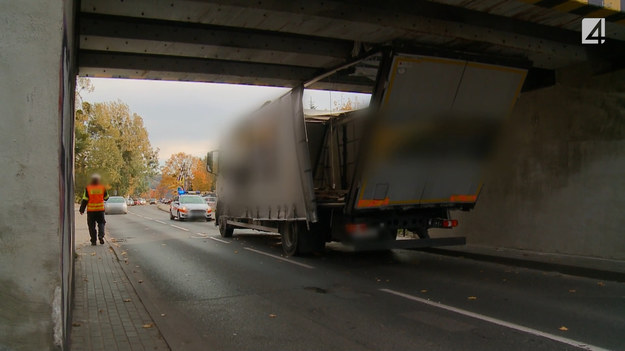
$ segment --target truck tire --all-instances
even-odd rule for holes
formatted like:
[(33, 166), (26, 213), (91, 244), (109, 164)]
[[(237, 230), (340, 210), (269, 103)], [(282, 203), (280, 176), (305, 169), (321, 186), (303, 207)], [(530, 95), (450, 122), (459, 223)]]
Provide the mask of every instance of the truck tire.
[(233, 227), (228, 225), (227, 223), (227, 219), (226, 217), (222, 215), (223, 216), (219, 216), (219, 231), (221, 236), (225, 238), (229, 238), (232, 237), (234, 229)]
[(314, 230), (309, 231), (303, 223), (292, 221), (283, 224), (279, 230), (281, 235), (283, 252), (286, 256), (303, 255), (310, 254), (316, 252), (323, 252), (325, 245), (325, 241), (318, 231)]
[(293, 256), (299, 254), (299, 233), (298, 226), (297, 222), (290, 221), (285, 223), (280, 226), (279, 231), (281, 236), (282, 246), (283, 251), (286, 256)]

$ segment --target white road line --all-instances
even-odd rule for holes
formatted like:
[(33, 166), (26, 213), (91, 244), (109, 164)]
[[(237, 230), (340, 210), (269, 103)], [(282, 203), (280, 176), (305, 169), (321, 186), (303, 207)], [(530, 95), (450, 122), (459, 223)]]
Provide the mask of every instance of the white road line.
[(260, 254), (264, 255), (280, 260), (293, 264), (310, 269), (314, 269), (316, 267), (302, 263), (295, 261), (279, 256), (271, 254), (261, 251), (253, 249), (248, 247), (244, 247), (244, 249)]
[(382, 288), (378, 290), (388, 293), (411, 300), (467, 316), (501, 326), (537, 336), (549, 339), (585, 350), (600, 351), (610, 351), (607, 349), (603, 348), (560, 336), (544, 332), (534, 329), (515, 324), (484, 315), (439, 303), (389, 289)]
[(170, 226), (184, 231), (188, 231), (190, 230), (179, 226), (178, 226), (171, 224), (170, 225)]
[(146, 216), (144, 218), (149, 220), (153, 220), (153, 218)]
[(208, 235), (203, 233), (198, 233), (200, 232), (196, 233), (196, 235), (199, 235), (206, 238), (207, 236), (208, 238)]
[(227, 244), (231, 244), (229, 243), (231, 242), (224, 240), (214, 237), (209, 237), (211, 236), (207, 237), (212, 240)]
[(162, 224), (168, 224), (164, 222), (159, 220), (153, 220), (156, 222)]

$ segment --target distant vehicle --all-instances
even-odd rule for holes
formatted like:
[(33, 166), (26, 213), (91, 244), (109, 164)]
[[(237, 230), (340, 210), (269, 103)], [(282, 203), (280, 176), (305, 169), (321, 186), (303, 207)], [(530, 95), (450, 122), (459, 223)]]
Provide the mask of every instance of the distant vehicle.
[(176, 219), (180, 220), (189, 219), (203, 219), (209, 222), (212, 218), (212, 209), (199, 195), (181, 195), (174, 198), (170, 205), (170, 219), (172, 220)]
[(207, 195), (203, 196), (203, 198), (205, 201), (211, 208), (215, 208), (216, 206), (217, 201), (217, 197), (212, 195)]
[(142, 205), (143, 205), (147, 204), (146, 200), (144, 198), (140, 198), (139, 200), (139, 204)]
[(134, 205), (141, 205), (140, 199), (133, 199), (134, 203)]
[(151, 204), (157, 204), (157, 200), (155, 198), (151, 198), (149, 202)]
[(126, 200), (125, 198), (127, 206), (133, 206), (134, 204), (134, 200), (130, 198), (127, 198)]
[(105, 203), (105, 214), (127, 214), (128, 210), (126, 201), (127, 200), (120, 196), (111, 196)]

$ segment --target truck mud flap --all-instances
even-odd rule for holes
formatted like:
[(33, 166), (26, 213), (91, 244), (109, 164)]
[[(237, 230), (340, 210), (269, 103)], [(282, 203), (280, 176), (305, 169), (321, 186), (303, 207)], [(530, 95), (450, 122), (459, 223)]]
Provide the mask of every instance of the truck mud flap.
[(357, 243), (352, 243), (348, 245), (356, 251), (370, 251), (392, 249), (409, 249), (433, 247), (447, 246), (462, 245), (466, 244), (466, 237), (445, 237), (443, 238), (415, 239), (388, 241), (365, 242)]

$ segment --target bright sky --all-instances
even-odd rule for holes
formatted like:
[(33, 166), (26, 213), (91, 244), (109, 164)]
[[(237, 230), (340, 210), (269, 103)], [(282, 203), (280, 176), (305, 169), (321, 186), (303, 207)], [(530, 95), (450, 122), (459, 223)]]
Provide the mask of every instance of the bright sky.
[[(159, 158), (162, 163), (172, 154), (180, 152), (201, 156), (218, 147), (220, 137), (226, 133), (233, 124), (268, 100), (273, 100), (290, 89), (283, 88), (220, 84), (166, 81), (90, 78), (95, 89), (92, 93), (82, 92), (83, 100), (92, 103), (120, 100), (129, 105), (131, 111), (142, 116), (153, 147), (159, 148)], [(360, 103), (368, 102), (368, 95), (319, 91), (306, 91), (303, 99), (305, 108), (309, 105), (311, 97), (318, 109), (330, 109), (331, 101), (338, 102), (357, 98)]]

